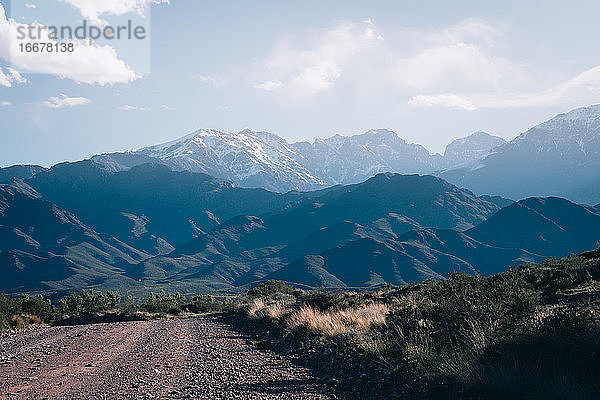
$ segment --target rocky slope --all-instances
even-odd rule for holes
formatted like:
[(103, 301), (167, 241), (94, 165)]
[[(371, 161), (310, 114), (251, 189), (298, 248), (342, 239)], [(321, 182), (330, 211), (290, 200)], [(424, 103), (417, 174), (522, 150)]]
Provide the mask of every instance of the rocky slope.
[(75, 215), (42, 198), (40, 194), (21, 181), (16, 181), (11, 184), (0, 184), (0, 266), (3, 278), (0, 282), (0, 290), (5, 291), (58, 290), (82, 287), (112, 280), (129, 286), (134, 283), (122, 274), (125, 269), (149, 257), (149, 255), (124, 243), (109, 235), (98, 233), (91, 228), (81, 223)]

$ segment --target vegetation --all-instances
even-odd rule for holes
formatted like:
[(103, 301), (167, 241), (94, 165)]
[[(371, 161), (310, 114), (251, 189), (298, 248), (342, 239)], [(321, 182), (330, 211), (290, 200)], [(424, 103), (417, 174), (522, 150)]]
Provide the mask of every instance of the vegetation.
[(0, 295), (0, 331), (23, 328), (35, 324), (53, 324), (88, 315), (142, 315), (148, 317), (185, 316), (234, 310), (236, 315), (264, 327), (268, 337), (288, 338), (289, 346), (314, 357), (329, 357), (337, 372), (338, 382), (357, 369), (344, 367), (343, 362), (358, 364), (359, 377), (385, 370), (372, 381), (348, 380), (350, 385), (361, 390), (369, 386), (397, 388), (427, 397), (437, 397), (440, 392), (493, 399), (498, 398), (557, 399), (567, 398), (594, 399), (600, 395), (600, 298), (600, 247), (593, 251), (559, 260), (551, 259), (537, 265), (527, 264), (491, 277), (452, 273), (447, 280), (426, 282), (394, 288), (388, 285), (374, 291), (352, 292), (320, 290), (310, 291), (295, 289), (280, 281), (269, 281), (247, 291), (234, 307), (232, 299), (218, 300), (206, 294), (189, 298), (178, 293), (152, 292), (142, 302), (113, 292), (86, 290), (64, 297), (55, 304), (42, 297)]
[(136, 302), (131, 296), (123, 297), (116, 292), (110, 291), (102, 292), (91, 289), (71, 294), (59, 300), (55, 306), (50, 300), (41, 296), (33, 297), (25, 294), (14, 298), (0, 293), (0, 332), (12, 329), (20, 329), (36, 324), (51, 324), (74, 320), (79, 321), (90, 321), (84, 317), (92, 315), (99, 316), (109, 314), (117, 316), (131, 316), (142, 313), (145, 317), (164, 317), (168, 315), (180, 316), (184, 315), (225, 312), (232, 308), (234, 302), (230, 299), (218, 300), (209, 295), (202, 295), (194, 296), (189, 299), (178, 293), (168, 293), (162, 290), (157, 293), (150, 293), (143, 302)]
[(36, 324), (40, 324), (44, 321), (51, 322), (55, 317), (55, 313), (50, 300), (45, 299), (41, 296), (37, 297), (31, 297), (28, 295), (22, 295), (18, 297), (9, 297), (0, 293), (0, 332), (10, 329), (21, 329)]
[[(600, 249), (560, 260), (552, 259), (538, 265), (524, 265), (489, 278), (453, 272), (445, 281), (427, 281), (394, 289), (387, 287), (377, 291), (354, 293), (320, 291), (312, 292), (301, 291), (270, 282), (251, 290), (237, 309), (251, 319), (279, 329), (283, 334), (296, 338), (296, 343), (308, 338), (324, 347), (352, 353), (355, 359), (368, 359), (386, 367), (392, 386), (407, 382), (415, 388), (443, 388), (449, 392), (491, 398), (561, 399), (566, 398), (592, 399), (600, 396), (600, 253)], [(278, 285), (282, 291), (272, 291)]]

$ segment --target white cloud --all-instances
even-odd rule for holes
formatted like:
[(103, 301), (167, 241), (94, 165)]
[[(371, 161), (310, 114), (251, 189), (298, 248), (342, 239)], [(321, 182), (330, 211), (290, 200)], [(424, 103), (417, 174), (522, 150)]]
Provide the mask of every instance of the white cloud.
[[(124, 61), (120, 60), (114, 48), (110, 46), (100, 46), (83, 41), (74, 41), (74, 52), (49, 52), (20, 52), (14, 41), (18, 36), (17, 28), (29, 26), (21, 24), (12, 19), (7, 19), (2, 5), (0, 3), (0, 58), (4, 59), (20, 70), (25, 72), (51, 74), (61, 78), (70, 79), (80, 83), (104, 85), (119, 83), (128, 83), (137, 79), (141, 76), (131, 69)], [(57, 43), (48, 37), (48, 30), (41, 30), (42, 36), (36, 42)]]
[(389, 34), (384, 38), (374, 20), (368, 19), (360, 23), (345, 23), (324, 32), (303, 46), (285, 41), (279, 42), (271, 53), (264, 58), (258, 67), (259, 72), (252, 85), (257, 88), (281, 93), (292, 99), (308, 99), (316, 95), (333, 89), (346, 78), (349, 85), (359, 86), (369, 82), (374, 88), (404, 92), (419, 91), (433, 89), (451, 92), (457, 88), (471, 87), (489, 90), (499, 86), (506, 80), (519, 81), (523, 79), (523, 75), (517, 66), (492, 52), (497, 39), (502, 34), (500, 30), (482, 21), (468, 20), (439, 31), (404, 31), (399, 35)]
[(106, 15), (122, 15), (130, 13), (135, 13), (141, 16), (145, 16), (146, 9), (152, 4), (160, 4), (164, 3), (169, 4), (169, 0), (61, 0), (80, 10), (83, 17), (94, 23), (105, 25), (107, 21), (103, 21), (99, 16)]
[(11, 102), (7, 101), (1, 101), (0, 104), (0, 106), (11, 106), (12, 104)]
[(522, 73), (512, 63), (505, 59), (491, 55), (476, 44), (459, 42), (425, 48), (415, 54), (397, 59), (393, 78), (395, 83), (403, 88), (421, 90), (435, 89), (440, 90), (467, 89), (492, 90), (502, 86), (508, 80), (523, 80)]
[(119, 110), (126, 111), (148, 111), (148, 108), (144, 107), (135, 106), (129, 105), (124, 105), (120, 107), (119, 106)]
[(28, 82), (19, 72), (12, 68), (8, 66), (4, 71), (0, 66), (0, 86), (11, 87), (15, 84), (20, 84)]
[(469, 100), (453, 94), (442, 94), (438, 95), (418, 95), (413, 97), (408, 103), (409, 105), (417, 107), (427, 107), (440, 106), (452, 108), (457, 108), (471, 111), (477, 109)]
[(55, 97), (51, 97), (43, 102), (44, 105), (50, 108), (65, 108), (84, 105), (91, 103), (90, 99), (82, 97), (69, 97), (64, 94), (59, 94), (61, 95)]
[(338, 80), (343, 77), (346, 72), (355, 68), (355, 63), (367, 54), (372, 53), (383, 44), (383, 37), (374, 30), (372, 21), (368, 20), (359, 24), (345, 23), (324, 32), (316, 37), (304, 46), (293, 45), (288, 41), (280, 41), (271, 53), (263, 59), (258, 67), (260, 72), (252, 85), (256, 88), (274, 92), (280, 92), (289, 99), (302, 101), (333, 88)]
[(31, 9), (35, 9), (36, 7), (36, 5), (30, 3), (26, 3), (25, 6), (27, 8)]
[(583, 104), (597, 101), (600, 97), (600, 66), (558, 83), (549, 82), (530, 65), (515, 61), (504, 54), (510, 48), (506, 40), (504, 27), (473, 18), (439, 30), (394, 29), (386, 32), (370, 18), (359, 23), (345, 23), (324, 31), (317, 36), (307, 39), (279, 41), (270, 53), (261, 59), (253, 69), (244, 71), (250, 78), (250, 85), (270, 93), (277, 99), (294, 102), (309, 100), (322, 93), (333, 92), (356, 96), (360, 100), (372, 98), (387, 99), (390, 103), (399, 98), (409, 98), (407, 105), (414, 107), (445, 107), (471, 111), (483, 108), (532, 107), (555, 105)]
[(437, 106), (457, 108), (462, 108), (466, 110), (473, 110), (483, 108), (521, 108), (576, 104), (584, 104), (592, 102), (597, 102), (600, 97), (600, 66), (596, 66), (572, 78), (554, 85), (544, 90), (506, 94), (502, 93), (482, 94), (478, 93), (462, 95), (454, 94), (420, 95), (414, 96), (407, 105), (418, 107), (432, 107)]
[(175, 110), (175, 108), (168, 105), (167, 105), (164, 104), (159, 107), (164, 110), (171, 111)]
[(273, 91), (280, 88), (284, 86), (283, 82), (277, 81), (266, 81), (266, 82), (254, 84), (254, 88), (261, 89), (267, 91)]

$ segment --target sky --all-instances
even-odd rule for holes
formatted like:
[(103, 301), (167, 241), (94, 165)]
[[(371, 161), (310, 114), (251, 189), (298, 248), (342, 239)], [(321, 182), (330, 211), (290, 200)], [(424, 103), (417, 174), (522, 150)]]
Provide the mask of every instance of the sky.
[[(49, 166), (62, 161), (83, 159), (97, 153), (128, 150), (169, 141), (203, 128), (240, 131), (246, 128), (273, 132), (291, 142), (307, 141), (339, 134), (349, 136), (377, 128), (389, 128), (408, 141), (424, 145), (431, 153), (442, 152), (450, 141), (479, 130), (510, 139), (557, 114), (582, 106), (600, 103), (600, 52), (598, 48), (600, 3), (596, 1), (398, 1), (330, 1), (96, 0), (0, 0), (0, 166), (28, 163)], [(101, 29), (121, 26), (144, 27), (144, 39), (62, 40), (46, 36), (21, 40), (17, 35), (19, 27), (81, 26), (83, 22)], [(73, 53), (22, 52), (18, 45), (29, 42), (73, 43)]]

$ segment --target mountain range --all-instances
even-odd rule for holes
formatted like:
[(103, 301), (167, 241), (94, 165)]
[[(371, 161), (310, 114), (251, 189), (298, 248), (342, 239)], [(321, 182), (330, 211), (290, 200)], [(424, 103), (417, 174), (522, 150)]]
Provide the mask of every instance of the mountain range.
[(385, 283), (402, 284), (430, 278), (442, 279), (451, 271), (491, 274), (522, 263), (540, 261), (550, 256), (561, 256), (593, 247), (600, 236), (600, 209), (557, 198), (530, 198), (516, 203), (502, 198), (476, 195), (434, 176), (380, 174), (360, 184), (337, 186), (313, 192), (280, 194), (260, 189), (237, 188), (227, 182), (199, 173), (173, 171), (164, 165), (146, 164), (111, 173), (93, 161), (58, 165), (24, 180), (16, 178), (0, 187), (0, 264), (6, 273), (0, 287), (4, 291), (47, 291), (63, 293), (83, 287), (116, 288), (133, 292), (159, 287), (188, 292), (234, 292), (264, 279), (282, 279), (300, 286), (369, 287)]
[(591, 106), (560, 115), (528, 131), (509, 142), (480, 131), (447, 145), (444, 155), (432, 155), (420, 145), (408, 143), (389, 130), (376, 130), (350, 137), (335, 136), (328, 139), (290, 144), (274, 134), (246, 130), (237, 134), (203, 129), (176, 141), (129, 152), (98, 155), (83, 161), (58, 164), (52, 167), (16, 166), (0, 169), (0, 266), (6, 278), (0, 284), (0, 291), (64, 292), (84, 287), (117, 288), (135, 292), (159, 287), (188, 292), (235, 292), (264, 279), (282, 279), (300, 286), (371, 287), (384, 283), (403, 284), (431, 278), (442, 279), (451, 271), (492, 274), (522, 263), (563, 256), (595, 247), (600, 238), (600, 203), (600, 195), (600, 106)]
[(478, 193), (493, 194), (515, 199), (531, 196), (556, 196), (565, 197), (576, 202), (594, 204), (600, 201), (600, 104), (574, 110), (565, 114), (561, 114), (550, 120), (532, 128), (511, 141), (495, 148), (493, 152), (474, 164), (447, 170), (438, 175), (449, 181)]
[(96, 155), (91, 159), (112, 171), (124, 170), (143, 163), (162, 163), (177, 171), (199, 172), (230, 181), (237, 186), (254, 188), (258, 187), (277, 192), (296, 190), (310, 191), (339, 184), (351, 184), (361, 182), (379, 173), (390, 172), (405, 174), (432, 174), (479, 194), (498, 195), (506, 198), (517, 199), (533, 196), (554, 196), (563, 197), (575, 202), (593, 204), (600, 201), (600, 104), (578, 109), (559, 115), (519, 135), (510, 141), (480, 131), (454, 141), (447, 146), (443, 155), (430, 153), (421, 145), (408, 143), (391, 130), (379, 129), (349, 137), (336, 135), (327, 139), (317, 139), (313, 143), (305, 142), (290, 143), (275, 134), (246, 130), (236, 133), (213, 130), (200, 130), (175, 141), (130, 152)]
[[(73, 214), (42, 198), (39, 193), (21, 181), (17, 180), (10, 184), (0, 184), (0, 264), (3, 278), (0, 282), (0, 289), (7, 289), (13, 291), (28, 291), (42, 289), (60, 290), (91, 286), (113, 280), (129, 280), (118, 273), (150, 256), (106, 234), (100, 234), (84, 224)], [(134, 282), (121, 282), (120, 284), (131, 284)]]
[(423, 174), (452, 167), (457, 167), (484, 157), (494, 148), (506, 141), (483, 132), (477, 132), (468, 137), (454, 141), (448, 147), (444, 156), (437, 154), (432, 156), (422, 145), (407, 143), (392, 131), (380, 129), (349, 137), (337, 135), (327, 139), (318, 139), (312, 143), (305, 142), (289, 143), (275, 134), (246, 130), (236, 133), (213, 130), (200, 130), (175, 141), (130, 152), (95, 155), (92, 160), (103, 165), (110, 171), (121, 171), (143, 163), (151, 162), (164, 164), (177, 171), (199, 172), (230, 181), (241, 187), (259, 187), (278, 192), (285, 192), (293, 190), (314, 190), (339, 184), (350, 184), (362, 182), (379, 173), (392, 172), (407, 174), (419, 173)]

